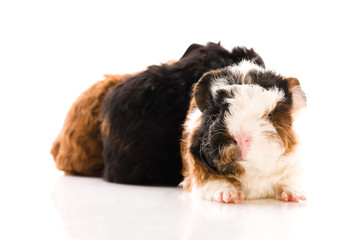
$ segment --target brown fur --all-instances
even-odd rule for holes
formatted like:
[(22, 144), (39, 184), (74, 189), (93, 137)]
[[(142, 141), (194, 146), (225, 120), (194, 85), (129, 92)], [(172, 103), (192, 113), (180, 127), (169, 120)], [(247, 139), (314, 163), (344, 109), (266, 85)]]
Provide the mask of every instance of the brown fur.
[(284, 154), (288, 154), (292, 152), (297, 144), (297, 139), (292, 127), (293, 121), (291, 114), (291, 109), (286, 105), (282, 103), (279, 103), (276, 107), (276, 109), (272, 115), (272, 120), (271, 120), (278, 134), (282, 140), (283, 144), (286, 150)]
[(285, 80), (288, 81), (289, 85), (289, 89), (290, 91), (295, 87), (300, 86), (300, 83), (298, 79), (293, 77), (284, 77)]
[[(282, 140), (283, 143), (286, 150), (285, 155), (293, 152), (295, 148), (298, 143), (297, 138), (293, 129), (292, 125), (294, 120), (292, 116), (292, 112), (297, 110), (295, 106), (295, 102), (293, 102), (292, 109), (281, 103), (277, 105), (278, 110), (272, 116), (272, 122), (276, 129), (278, 134)], [(284, 77), (284, 80), (288, 81), (288, 87), (289, 91), (293, 94), (293, 97), (300, 93), (293, 92), (295, 88), (300, 86), (300, 83), (298, 79), (293, 77)], [(305, 103), (307, 101), (304, 99)], [(306, 96), (301, 96), (304, 97)]]
[[(73, 104), (66, 117), (63, 128), (52, 145), (51, 153), (53, 156), (57, 169), (63, 171), (67, 174), (73, 175), (94, 176), (101, 176), (104, 166), (104, 162), (102, 154), (103, 148), (100, 131), (100, 123), (101, 105), (106, 95), (111, 89), (131, 74), (125, 74), (123, 75), (105, 75), (105, 80), (99, 81), (83, 92)], [(103, 127), (107, 125), (105, 123)]]
[(193, 86), (193, 90), (195, 102), (194, 104), (196, 104), (198, 108), (202, 111), (207, 106), (208, 102), (208, 97), (207, 99), (209, 88), (209, 84), (210, 80), (215, 78), (221, 74), (222, 74), (222, 70), (212, 70), (202, 75), (204, 76)]
[(235, 144), (228, 144), (218, 150), (220, 151), (220, 157), (219, 161), (216, 162), (217, 168), (222, 173), (226, 174), (230, 174), (234, 173), (234, 169), (235, 170), (239, 171), (239, 169), (234, 167), (234, 162), (241, 158), (240, 157), (240, 152), (238, 146)]

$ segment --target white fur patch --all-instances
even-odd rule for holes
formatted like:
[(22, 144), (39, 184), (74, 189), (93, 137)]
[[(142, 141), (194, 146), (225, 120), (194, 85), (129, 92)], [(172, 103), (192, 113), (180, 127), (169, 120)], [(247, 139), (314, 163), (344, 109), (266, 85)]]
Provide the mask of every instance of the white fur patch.
[(273, 125), (268, 119), (263, 116), (272, 111), (279, 101), (282, 101), (284, 95), (283, 91), (276, 89), (267, 90), (257, 85), (234, 85), (231, 87), (234, 97), (227, 99), (229, 106), (229, 112), (225, 116), (224, 121), (230, 135), (234, 137), (243, 133), (246, 133), (252, 137), (252, 141), (247, 155), (246, 160), (243, 165), (255, 168), (256, 169), (266, 169), (271, 171), (275, 168), (274, 163), (284, 152), (285, 150), (280, 139), (277, 138), (277, 132)]
[(269, 129), (273, 125), (262, 118), (266, 112), (270, 112), (274, 109), (278, 102), (283, 101), (284, 93), (276, 88), (269, 90), (267, 90), (257, 85), (234, 85), (223, 88), (233, 92), (234, 97), (227, 99), (227, 101), (229, 104), (229, 113), (226, 117), (225, 121), (229, 131), (230, 135), (235, 135), (243, 131), (248, 132), (252, 132), (257, 131), (261, 125), (268, 125), (268, 130), (273, 130)]
[(214, 97), (216, 93), (219, 89), (220, 89), (224, 87), (229, 85), (229, 82), (224, 78), (216, 78), (211, 87), (211, 92)]
[(301, 172), (300, 161), (297, 152), (295, 152), (289, 156), (282, 156), (278, 159), (273, 162), (274, 167), (272, 171), (264, 171), (247, 166), (247, 164), (242, 164), (246, 170), (246, 174), (240, 179), (243, 185), (242, 189), (246, 199), (272, 198), (277, 197), (278, 192), (280, 189), (294, 193), (302, 193), (300, 184), (299, 183), (302, 174)]
[[(240, 78), (236, 80), (239, 81), (239, 84), (252, 84), (252, 80), (247, 74), (251, 71), (265, 72), (266, 70), (253, 62), (248, 60), (244, 60), (240, 62), (230, 66), (226, 69), (232, 72)], [(220, 77), (215, 79), (211, 88), (211, 93), (212, 91), (213, 96), (215, 96), (215, 94), (219, 89), (228, 85), (230, 85), (229, 81), (223, 77)]]
[(249, 84), (252, 82), (248, 82), (245, 76), (251, 71), (265, 72), (266, 70), (253, 62), (248, 60), (243, 60), (237, 64), (227, 67), (230, 70), (234, 73), (240, 76), (242, 75), (244, 77), (241, 79), (241, 83), (244, 84)]
[(197, 108), (194, 108), (190, 114), (188, 114), (187, 119), (184, 125), (186, 132), (191, 133), (192, 133), (195, 128), (200, 125), (199, 124), (198, 121), (202, 114), (202, 112)]

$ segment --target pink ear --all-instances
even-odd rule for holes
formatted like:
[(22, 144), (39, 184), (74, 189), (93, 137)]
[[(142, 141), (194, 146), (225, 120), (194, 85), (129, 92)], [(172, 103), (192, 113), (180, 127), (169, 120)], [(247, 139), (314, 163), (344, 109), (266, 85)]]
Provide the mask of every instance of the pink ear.
[(306, 96), (300, 85), (300, 83), (298, 79), (291, 77), (286, 77), (285, 80), (287, 80), (289, 83), (289, 91), (291, 92), (293, 101), (292, 104), (292, 115), (295, 116), (296, 116), (299, 111), (306, 107), (307, 103)]

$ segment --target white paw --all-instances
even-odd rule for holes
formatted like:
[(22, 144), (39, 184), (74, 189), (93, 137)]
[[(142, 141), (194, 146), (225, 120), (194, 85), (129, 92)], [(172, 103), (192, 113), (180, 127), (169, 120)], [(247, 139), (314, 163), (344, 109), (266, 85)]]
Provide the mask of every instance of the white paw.
[(192, 191), (197, 198), (225, 203), (239, 203), (243, 202), (244, 196), (242, 192), (235, 186), (231, 183), (227, 181), (223, 180), (211, 180), (213, 181), (209, 181), (205, 184), (200, 187), (193, 186)]
[(282, 200), (280, 201), (291, 202), (297, 202), (306, 201), (307, 199), (302, 192), (298, 191), (294, 191), (288, 190), (281, 188), (280, 188), (278, 192), (277, 199)]
[(224, 192), (220, 191), (221, 192), (217, 192), (214, 197), (215, 201), (223, 203), (242, 203), (244, 198), (243, 194), (241, 192), (225, 191)]

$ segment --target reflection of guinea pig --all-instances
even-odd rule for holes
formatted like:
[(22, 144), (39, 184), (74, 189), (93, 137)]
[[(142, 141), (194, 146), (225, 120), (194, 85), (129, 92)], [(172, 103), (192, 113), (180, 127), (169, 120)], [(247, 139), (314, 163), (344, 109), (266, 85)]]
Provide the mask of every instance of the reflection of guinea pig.
[(179, 142), (182, 134), (181, 126), (185, 119), (191, 97), (190, 93), (192, 86), (205, 72), (234, 64), (243, 59), (252, 60), (263, 66), (263, 60), (251, 49), (237, 47), (230, 52), (218, 44), (210, 43), (205, 46), (194, 44), (190, 46), (180, 60), (171, 65), (158, 65), (151, 66), (143, 72), (129, 78), (111, 90), (104, 100), (102, 119), (102, 130), (105, 166), (104, 171), (104, 179), (113, 182), (133, 184), (164, 184), (177, 185), (182, 179), (181, 171), (182, 165)]
[(297, 156), (297, 140), (293, 127), (293, 122), (297, 111), (306, 106), (306, 99), (299, 82), (296, 78), (288, 78), (266, 69), (249, 61), (243, 61), (238, 64), (204, 74), (195, 86), (193, 97), (184, 127), (182, 142), (183, 174), (185, 178), (182, 184), (185, 190), (193, 192), (196, 196), (206, 199), (230, 203), (241, 202), (245, 199), (268, 198), (274, 198), (286, 201), (295, 201), (306, 200), (298, 185), (300, 169), (299, 160)]

